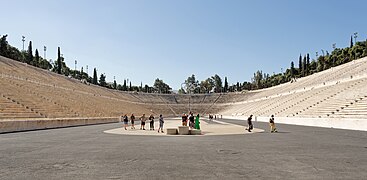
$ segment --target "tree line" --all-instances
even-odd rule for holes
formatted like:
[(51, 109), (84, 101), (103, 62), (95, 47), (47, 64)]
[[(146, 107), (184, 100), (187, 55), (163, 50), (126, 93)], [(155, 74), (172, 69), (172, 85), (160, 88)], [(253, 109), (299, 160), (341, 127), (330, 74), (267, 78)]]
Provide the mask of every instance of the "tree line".
[[(316, 59), (311, 59), (309, 53), (299, 55), (298, 60), (298, 67), (295, 67), (295, 61), (290, 62), (290, 67), (283, 72), (270, 74), (264, 73), (260, 70), (256, 71), (250, 81), (239, 82), (229, 85), (227, 77), (224, 78), (224, 83), (220, 76), (216, 74), (201, 81), (197, 80), (194, 74), (187, 78), (178, 91), (180, 93), (218, 93), (237, 92), (261, 89), (278, 85), (283, 83), (295, 81), (298, 78), (304, 77), (351, 61), (360, 58), (367, 56), (367, 41), (357, 41), (357, 33), (350, 37), (350, 46), (343, 48), (337, 48), (335, 43), (332, 46), (333, 50), (330, 52), (321, 50), (321, 55), (316, 51)], [(32, 41), (29, 41), (28, 50), (20, 51), (15, 47), (8, 44), (7, 40), (7, 34), (0, 37), (0, 55), (18, 61), (37, 67), (80, 80), (107, 88), (125, 91), (130, 91), (152, 93), (172, 93), (172, 88), (161, 79), (156, 78), (152, 87), (147, 85), (133, 86), (132, 83), (125, 79), (123, 84), (117, 84), (116, 80), (112, 83), (106, 82), (106, 75), (102, 72), (98, 79), (97, 68), (94, 68), (92, 78), (83, 70), (83, 66), (80, 70), (72, 70), (67, 66), (61, 53), (60, 47), (57, 49), (57, 61), (48, 61), (39, 55), (38, 48), (33, 55)]]
[(228, 86), (228, 81), (226, 76), (223, 85), (222, 80), (217, 74), (200, 82), (195, 79), (195, 75), (192, 75), (185, 80), (184, 85), (179, 91), (179, 93), (208, 93), (213, 92), (218, 93), (237, 92), (261, 89), (278, 85), (283, 83), (296, 81), (297, 78), (305, 77), (324, 70), (347, 63), (353, 60), (367, 56), (367, 40), (363, 41), (357, 41), (357, 33), (353, 33), (355, 37), (351, 36), (349, 47), (341, 48), (337, 48), (335, 43), (332, 46), (332, 53), (321, 49), (321, 55), (316, 51), (316, 59), (311, 59), (309, 53), (303, 54), (305, 55), (300, 54), (298, 60), (298, 67), (295, 67), (295, 61), (290, 62), (290, 67), (284, 70), (286, 72), (276, 73), (271, 75), (260, 70), (256, 71), (250, 81), (238, 82)]
[(7, 40), (8, 35), (0, 35), (0, 55), (8, 58), (40, 68), (54, 72), (63, 75), (80, 80), (86, 83), (90, 83), (111, 89), (114, 89), (122, 91), (130, 91), (152, 93), (171, 93), (172, 88), (162, 80), (158, 78), (155, 81), (152, 87), (147, 85), (143, 86), (142, 82), (139, 86), (133, 86), (131, 80), (129, 83), (125, 78), (123, 84), (117, 84), (116, 80), (112, 83), (106, 82), (106, 75), (103, 73), (100, 74), (99, 79), (97, 73), (97, 68), (93, 68), (93, 77), (89, 76), (88, 73), (84, 72), (83, 67), (79, 70), (69, 68), (66, 64), (60, 48), (58, 46), (57, 53), (57, 59), (53, 62), (51, 58), (49, 61), (43, 57), (40, 56), (37, 48), (34, 53), (33, 52), (32, 41), (29, 41), (28, 49), (20, 51), (19, 49), (15, 47), (10, 45)]

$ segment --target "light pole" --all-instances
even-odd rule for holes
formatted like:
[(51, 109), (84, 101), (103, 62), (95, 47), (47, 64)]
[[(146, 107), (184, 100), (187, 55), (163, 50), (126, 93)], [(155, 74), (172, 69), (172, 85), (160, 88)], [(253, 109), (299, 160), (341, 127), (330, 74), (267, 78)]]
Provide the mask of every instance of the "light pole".
[(76, 77), (76, 70), (77, 60), (75, 60), (75, 65), (74, 74), (75, 79)]
[[(358, 32), (355, 32), (354, 34), (355, 44), (354, 42), (355, 46), (357, 42), (356, 40), (358, 36)], [(355, 49), (355, 53), (354, 51), (355, 57), (355, 59), (357, 59), (356, 48)]]
[(47, 49), (45, 45), (44, 48), (44, 59), (48, 59), (46, 57), (46, 51)]
[(23, 46), (23, 50), (24, 52), (24, 48), (25, 36), (22, 36)]
[(356, 40), (358, 36), (358, 32), (354, 32), (356, 33), (353, 33), (355, 41), (354, 43), (356, 46), (357, 41)]

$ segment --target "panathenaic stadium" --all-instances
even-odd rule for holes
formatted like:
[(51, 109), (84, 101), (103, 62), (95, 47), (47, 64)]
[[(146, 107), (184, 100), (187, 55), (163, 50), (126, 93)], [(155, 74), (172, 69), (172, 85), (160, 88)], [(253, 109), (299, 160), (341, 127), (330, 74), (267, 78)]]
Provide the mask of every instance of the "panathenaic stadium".
[[(132, 93), (113, 90), (85, 83), (0, 56), (0, 179), (165, 179), (365, 179), (367, 175), (367, 143), (367, 58), (359, 59), (294, 81), (270, 88), (260, 90), (236, 93), (206, 94), (197, 95)], [(120, 121), (121, 115), (135, 113), (137, 118), (144, 114), (157, 116), (162, 113), (165, 117), (164, 132), (157, 132), (158, 124), (156, 119), (155, 129), (151, 131), (148, 123), (145, 131), (139, 129), (140, 121), (136, 120), (136, 129), (131, 128), (131, 123), (126, 130)], [(200, 130), (188, 130), (188, 126), (181, 126), (181, 114), (190, 111), (201, 115)], [(271, 133), (269, 129), (269, 115), (275, 115), (276, 133)], [(254, 128), (251, 132), (246, 131), (248, 117), (252, 113)], [(214, 120), (207, 119), (209, 114), (214, 115)]]
[(168, 117), (178, 117), (183, 113), (190, 111), (203, 115), (214, 114), (227, 118), (238, 119), (246, 119), (252, 113), (257, 121), (266, 121), (272, 113), (280, 123), (362, 130), (367, 130), (367, 58), (360, 59), (290, 82), (266, 89), (234, 93), (216, 93), (195, 95), (179, 94), (155, 94), (118, 91), (83, 83), (77, 80), (63, 76), (2, 57), (0, 57), (0, 121), (3, 125), (0, 132), (7, 132), (80, 125), (116, 122), (122, 114), (162, 114)]

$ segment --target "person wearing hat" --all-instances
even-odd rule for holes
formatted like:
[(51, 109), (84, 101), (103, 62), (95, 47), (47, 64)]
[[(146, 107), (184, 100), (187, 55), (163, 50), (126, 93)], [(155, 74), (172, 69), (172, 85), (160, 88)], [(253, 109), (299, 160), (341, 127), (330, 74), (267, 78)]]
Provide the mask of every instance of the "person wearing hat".
[(274, 118), (274, 114), (273, 116), (272, 114), (269, 120), (270, 130), (271, 133), (276, 132), (277, 132), (277, 130), (275, 126)]

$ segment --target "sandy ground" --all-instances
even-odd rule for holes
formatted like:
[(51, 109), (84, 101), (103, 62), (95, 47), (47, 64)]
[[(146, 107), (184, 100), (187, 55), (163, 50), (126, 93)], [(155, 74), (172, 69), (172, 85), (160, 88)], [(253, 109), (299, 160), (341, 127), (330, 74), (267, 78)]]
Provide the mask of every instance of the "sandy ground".
[[(201, 120), (200, 122), (202, 133), (202, 135), (222, 135), (245, 134), (250, 134), (254, 133), (263, 132), (264, 130), (262, 129), (254, 128), (252, 132), (249, 132), (245, 130), (243, 126), (238, 125), (224, 122), (218, 120), (214, 120), (210, 122)], [(123, 127), (108, 130), (104, 131), (104, 133), (124, 135), (136, 135), (159, 136), (180, 136), (178, 135), (166, 135), (166, 132), (165, 134), (167, 128), (176, 128), (181, 125), (181, 120), (176, 118), (174, 119), (165, 119), (164, 128), (164, 133), (158, 133), (157, 130), (158, 126), (159, 128), (159, 124), (157, 120), (155, 122), (155, 130), (149, 130), (149, 123), (146, 123), (145, 128), (147, 130), (140, 130), (140, 124), (136, 124), (135, 127), (137, 129), (131, 129), (131, 124), (129, 124), (129, 126), (126, 131)], [(119, 123), (121, 124), (122, 127), (123, 123)], [(189, 136), (187, 135), (181, 135), (184, 136)]]

